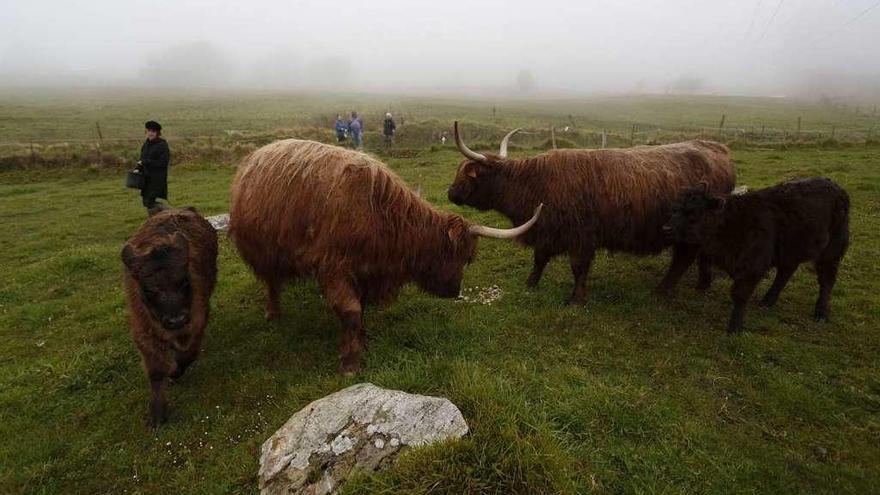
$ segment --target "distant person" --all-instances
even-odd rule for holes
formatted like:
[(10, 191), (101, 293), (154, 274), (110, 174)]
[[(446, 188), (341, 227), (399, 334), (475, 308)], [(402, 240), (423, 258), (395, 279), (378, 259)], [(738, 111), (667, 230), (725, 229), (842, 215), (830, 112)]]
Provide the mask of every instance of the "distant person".
[(352, 144), (352, 149), (359, 149), (362, 147), (363, 127), (362, 121), (355, 110), (351, 112), (351, 117), (348, 124), (348, 129), (351, 136)]
[(335, 124), (335, 130), (338, 143), (343, 143), (346, 139), (346, 135), (348, 131), (348, 124), (344, 120), (341, 114), (337, 114)]
[(392, 117), (392, 115), (390, 112), (386, 114), (384, 121), (383, 130), (386, 145), (389, 146), (393, 143), (393, 137), (395, 133), (396, 129), (396, 124)]
[(157, 206), (157, 198), (167, 199), (167, 177), (170, 158), (170, 151), (166, 140), (160, 137), (162, 128), (159, 123), (151, 120), (145, 123), (145, 129), (146, 139), (141, 148), (140, 158), (138, 165), (144, 175), (145, 181), (141, 193), (144, 207), (150, 210)]

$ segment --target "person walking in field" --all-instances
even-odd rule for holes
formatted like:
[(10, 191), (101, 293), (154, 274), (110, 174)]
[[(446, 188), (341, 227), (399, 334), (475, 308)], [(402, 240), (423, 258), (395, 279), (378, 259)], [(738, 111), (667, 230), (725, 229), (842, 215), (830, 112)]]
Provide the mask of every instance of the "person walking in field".
[(391, 146), (393, 143), (393, 137), (396, 131), (396, 124), (392, 117), (392, 115), (390, 112), (386, 114), (383, 126), (383, 130), (385, 141), (386, 146)]
[(362, 147), (363, 129), (363, 123), (356, 111), (351, 111), (351, 117), (348, 124), (348, 129), (350, 133), (352, 142), (352, 149), (359, 149)]
[(161, 136), (161, 124), (152, 120), (145, 123), (146, 139), (141, 148), (140, 158), (138, 165), (144, 175), (145, 181), (141, 193), (143, 205), (148, 211), (157, 206), (157, 198), (167, 199), (167, 177), (170, 160), (170, 151), (167, 142)]
[(348, 131), (348, 124), (344, 120), (341, 114), (337, 114), (336, 118), (335, 125), (334, 124), (338, 144), (344, 143), (346, 139), (346, 135)]

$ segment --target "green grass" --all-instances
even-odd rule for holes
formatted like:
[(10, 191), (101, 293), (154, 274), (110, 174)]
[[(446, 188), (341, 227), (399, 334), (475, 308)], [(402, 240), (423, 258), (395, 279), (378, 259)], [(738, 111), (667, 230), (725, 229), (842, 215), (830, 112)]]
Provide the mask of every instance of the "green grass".
[[(339, 325), (311, 282), (288, 288), (284, 296), (285, 317), (275, 323), (262, 320), (263, 291), (226, 238), (221, 241), (219, 280), (202, 356), (182, 380), (170, 387), (171, 420), (156, 433), (145, 428), (148, 387), (126, 326), (118, 251), (145, 217), (136, 194), (123, 188), (120, 173), (79, 169), (6, 172), (0, 180), (0, 493), (252, 493), (255, 489), (260, 444), (292, 414), (315, 399), (362, 380), (415, 393), (447, 396), (460, 407), (473, 432), (461, 441), (409, 452), (389, 472), (356, 478), (346, 486), (347, 493), (871, 493), (880, 483), (880, 298), (877, 294), (880, 252), (880, 150), (851, 148), (839, 150), (735, 150), (739, 182), (755, 188), (802, 175), (827, 175), (848, 188), (852, 198), (852, 240), (832, 301), (832, 322), (818, 325), (809, 318), (818, 289), (810, 267), (800, 269), (773, 310), (750, 307), (745, 334), (729, 337), (722, 331), (730, 309), (729, 280), (720, 276), (708, 295), (695, 292), (693, 270), (670, 300), (651, 294), (668, 262), (668, 255), (652, 258), (600, 254), (590, 278), (587, 306), (574, 308), (562, 305), (572, 281), (564, 259), (551, 263), (538, 291), (523, 287), (531, 265), (531, 252), (503, 241), (482, 240), (476, 262), (466, 270), (465, 287), (501, 286), (504, 295), (490, 306), (436, 299), (408, 287), (392, 307), (368, 310), (366, 323), (371, 340), (362, 375), (349, 379), (336, 375)], [(381, 157), (432, 203), (484, 223), (506, 225), (500, 215), (451, 206), (444, 195), (460, 157), (450, 150), (416, 150), (400, 158)], [(173, 168), (169, 185), (174, 205), (196, 205), (204, 215), (226, 211), (232, 166), (200, 164)]]

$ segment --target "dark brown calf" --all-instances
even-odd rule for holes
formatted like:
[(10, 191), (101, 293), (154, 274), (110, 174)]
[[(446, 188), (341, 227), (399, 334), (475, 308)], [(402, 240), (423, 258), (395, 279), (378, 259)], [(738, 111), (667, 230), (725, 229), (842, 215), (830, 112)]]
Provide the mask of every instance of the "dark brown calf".
[(849, 199), (846, 191), (829, 179), (810, 178), (790, 181), (765, 189), (740, 195), (713, 195), (703, 187), (692, 188), (683, 193), (673, 208), (669, 231), (677, 242), (697, 247), (716, 265), (728, 273), (734, 281), (731, 293), (734, 305), (727, 332), (740, 331), (743, 325), (746, 304), (759, 281), (773, 267), (777, 268), (776, 278), (760, 304), (771, 307), (799, 265), (808, 261), (814, 261), (820, 289), (814, 315), (816, 320), (828, 319), (830, 294), (835, 283), (839, 264), (848, 247)]
[(168, 209), (153, 214), (126, 244), (122, 250), (125, 289), (127, 294), (129, 327), (134, 342), (140, 352), (151, 390), (149, 424), (155, 428), (166, 419), (166, 401), (164, 393), (168, 377), (178, 378), (197, 357), (209, 313), (209, 302), (216, 280), (217, 234), (210, 224), (193, 209)]

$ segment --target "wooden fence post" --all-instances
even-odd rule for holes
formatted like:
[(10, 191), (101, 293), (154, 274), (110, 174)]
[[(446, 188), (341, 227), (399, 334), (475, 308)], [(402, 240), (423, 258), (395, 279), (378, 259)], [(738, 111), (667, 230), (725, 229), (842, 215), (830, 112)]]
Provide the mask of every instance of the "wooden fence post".
[(633, 147), (634, 143), (634, 135), (636, 131), (636, 127), (637, 125), (635, 122), (632, 126), (631, 130), (630, 141), (630, 147)]
[(103, 137), (100, 126), (99, 122), (96, 121), (96, 128), (98, 139), (97, 147), (98, 157), (99, 166), (103, 167)]
[(723, 131), (724, 124), (726, 119), (726, 114), (723, 114), (721, 118), (721, 119), (718, 130), (718, 134), (719, 138), (721, 138)]
[(557, 149), (556, 139), (555, 134), (555, 129), (552, 125), (550, 128), (551, 140), (553, 149)]
[(833, 140), (835, 137), (836, 124), (835, 126), (833, 123), (830, 136), (830, 138)]
[(801, 124), (802, 120), (800, 116), (799, 116), (797, 120), (797, 126), (796, 135), (796, 139), (800, 140), (801, 130)]
[(601, 148), (606, 148), (607, 144), (607, 134), (605, 129), (602, 130), (602, 135)]

